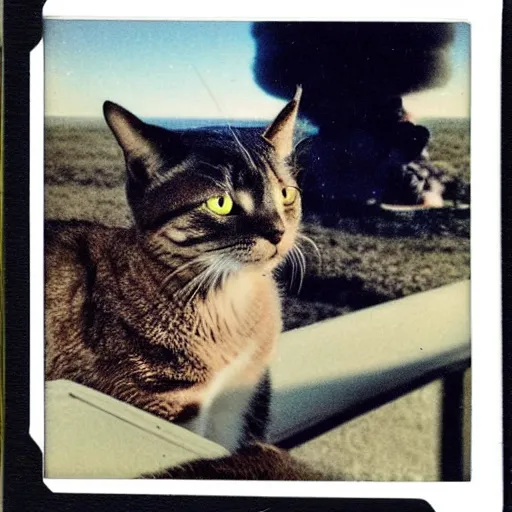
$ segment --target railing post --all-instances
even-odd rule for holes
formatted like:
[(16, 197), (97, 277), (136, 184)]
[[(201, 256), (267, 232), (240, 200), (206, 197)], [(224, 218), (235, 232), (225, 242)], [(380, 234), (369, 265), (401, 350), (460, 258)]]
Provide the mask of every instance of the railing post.
[(443, 378), (442, 413), (441, 436), (441, 481), (460, 481), (464, 480), (464, 374), (465, 370), (460, 370), (451, 373)]

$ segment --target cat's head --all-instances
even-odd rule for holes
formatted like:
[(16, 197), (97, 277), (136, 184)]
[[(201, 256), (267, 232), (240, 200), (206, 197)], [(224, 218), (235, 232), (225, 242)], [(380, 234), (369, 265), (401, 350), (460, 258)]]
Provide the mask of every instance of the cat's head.
[(140, 235), (156, 256), (163, 261), (176, 261), (176, 256), (185, 261), (201, 261), (233, 271), (243, 266), (252, 266), (267, 271), (276, 267), (293, 247), (301, 217), (301, 196), (289, 157), (293, 149), (293, 134), (301, 92), (299, 87), (295, 96), (265, 130), (247, 129), (234, 130), (230, 129), (172, 131), (145, 123), (123, 108), (111, 102), (104, 102), (104, 116), (124, 153), (127, 172), (127, 197)]

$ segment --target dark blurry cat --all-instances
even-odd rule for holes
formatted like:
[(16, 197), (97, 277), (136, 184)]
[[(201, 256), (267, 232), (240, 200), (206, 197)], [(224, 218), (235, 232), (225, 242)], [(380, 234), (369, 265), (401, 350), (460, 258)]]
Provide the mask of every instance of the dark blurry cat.
[[(266, 370), (281, 328), (280, 299), (272, 272), (293, 251), (301, 216), (301, 199), (294, 170), (289, 163), (294, 128), (301, 90), (262, 134), (241, 130), (175, 132), (147, 124), (111, 101), (104, 104), (105, 117), (125, 155), (127, 173), (126, 192), (135, 223), (131, 229), (114, 228), (86, 222), (49, 222), (46, 234), (46, 379), (71, 379), (181, 425), (233, 451), (264, 436), (270, 389)], [(252, 453), (268, 450), (259, 446)]]

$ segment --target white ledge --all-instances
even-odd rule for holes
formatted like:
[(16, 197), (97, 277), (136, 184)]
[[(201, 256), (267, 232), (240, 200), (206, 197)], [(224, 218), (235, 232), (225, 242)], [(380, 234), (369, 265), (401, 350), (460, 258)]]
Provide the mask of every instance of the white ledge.
[(270, 441), (277, 442), (336, 414), (342, 413), (364, 401), (404, 385), (427, 374), (470, 359), (470, 281), (464, 281), (390, 302), (341, 317), (331, 319), (284, 333), (279, 343), (277, 356), (271, 368), (273, 392)]

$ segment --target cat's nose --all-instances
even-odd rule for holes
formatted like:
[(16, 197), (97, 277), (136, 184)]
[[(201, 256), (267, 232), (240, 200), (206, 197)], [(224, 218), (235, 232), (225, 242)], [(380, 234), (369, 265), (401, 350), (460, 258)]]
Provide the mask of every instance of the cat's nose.
[(282, 238), (284, 233), (283, 229), (276, 228), (272, 228), (268, 230), (263, 234), (264, 238), (265, 238), (273, 244), (276, 245), (280, 242)]

